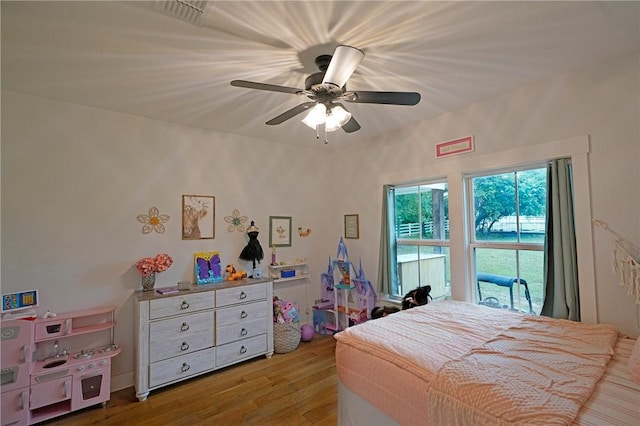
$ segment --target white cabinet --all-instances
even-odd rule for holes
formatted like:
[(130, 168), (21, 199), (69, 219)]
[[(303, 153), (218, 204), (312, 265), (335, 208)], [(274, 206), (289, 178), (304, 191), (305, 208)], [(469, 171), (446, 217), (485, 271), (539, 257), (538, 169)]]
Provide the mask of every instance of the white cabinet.
[(137, 399), (144, 401), (151, 390), (251, 358), (260, 355), (272, 356), (273, 350), (272, 303), (273, 289), (271, 281), (264, 279), (246, 279), (239, 281), (231, 281), (202, 285), (193, 285), (187, 290), (165, 295), (149, 292), (136, 292), (135, 314), (136, 322), (135, 386)]

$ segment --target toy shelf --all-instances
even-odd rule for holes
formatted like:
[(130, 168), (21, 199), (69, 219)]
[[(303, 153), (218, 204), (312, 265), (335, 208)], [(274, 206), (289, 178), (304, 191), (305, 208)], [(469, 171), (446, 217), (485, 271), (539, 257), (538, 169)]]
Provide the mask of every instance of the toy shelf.
[(111, 330), (115, 327), (114, 314), (117, 306), (107, 306), (96, 308), (77, 311), (60, 314), (54, 317), (46, 318), (37, 318), (35, 321), (35, 342), (37, 343), (85, 334), (97, 332), (105, 330)]
[[(301, 280), (309, 277), (308, 268), (308, 263), (292, 263), (290, 264), (286, 264), (270, 265), (268, 266), (271, 278), (274, 284), (281, 283), (289, 281)], [(283, 276), (283, 271), (293, 271), (293, 276)]]

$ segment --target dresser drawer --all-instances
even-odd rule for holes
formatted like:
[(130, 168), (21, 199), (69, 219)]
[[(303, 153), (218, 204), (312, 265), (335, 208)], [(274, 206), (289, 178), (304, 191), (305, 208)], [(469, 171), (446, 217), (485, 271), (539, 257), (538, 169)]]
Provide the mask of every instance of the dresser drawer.
[(154, 387), (171, 382), (180, 380), (196, 374), (214, 369), (216, 355), (215, 348), (210, 348), (204, 350), (158, 362), (152, 363), (149, 367), (149, 387)]
[(216, 345), (221, 345), (235, 341), (252, 337), (263, 334), (266, 334), (267, 330), (267, 322), (263, 319), (256, 319), (258, 320), (249, 321), (238, 324), (234, 324), (217, 327), (216, 334)]
[(214, 315), (213, 310), (156, 321), (150, 323), (149, 336), (149, 361), (153, 362), (189, 353), (214, 346)]
[(260, 300), (265, 300), (267, 295), (267, 283), (260, 283), (258, 284), (221, 289), (216, 291), (216, 306), (221, 307), (241, 303), (243, 303)]
[(228, 308), (218, 309), (216, 313), (216, 326), (221, 326), (233, 324), (239, 324), (259, 319), (263, 319), (266, 323), (267, 319), (267, 316), (271, 314), (272, 309), (267, 301), (263, 301), (261, 302), (248, 303), (246, 304), (233, 306)]
[(267, 350), (267, 334), (262, 335), (246, 339), (216, 347), (216, 363), (217, 367), (220, 367), (238, 362), (266, 352)]
[(214, 291), (208, 292), (199, 292), (194, 294), (180, 295), (165, 298), (150, 300), (149, 319), (155, 319), (194, 312), (206, 309), (212, 309), (214, 306)]

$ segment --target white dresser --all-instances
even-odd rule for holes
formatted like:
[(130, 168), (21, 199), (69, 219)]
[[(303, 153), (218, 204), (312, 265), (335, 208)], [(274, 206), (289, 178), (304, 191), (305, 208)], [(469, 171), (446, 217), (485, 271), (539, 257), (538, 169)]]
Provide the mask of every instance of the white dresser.
[(151, 292), (135, 292), (136, 345), (135, 362), (135, 377), (136, 397), (143, 402), (151, 390), (262, 355), (269, 357), (273, 354), (273, 285), (269, 279), (246, 279), (238, 281), (227, 281), (204, 285), (192, 285), (190, 289), (167, 295)]

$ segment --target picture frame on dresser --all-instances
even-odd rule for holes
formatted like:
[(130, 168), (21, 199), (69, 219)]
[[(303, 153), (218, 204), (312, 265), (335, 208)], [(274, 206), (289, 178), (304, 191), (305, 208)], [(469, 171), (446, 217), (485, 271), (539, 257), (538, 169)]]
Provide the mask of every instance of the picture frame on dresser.
[(195, 275), (197, 284), (207, 284), (222, 281), (223, 277), (223, 273), (221, 261), (221, 255), (219, 251), (211, 251), (207, 252), (196, 252), (194, 255)]

